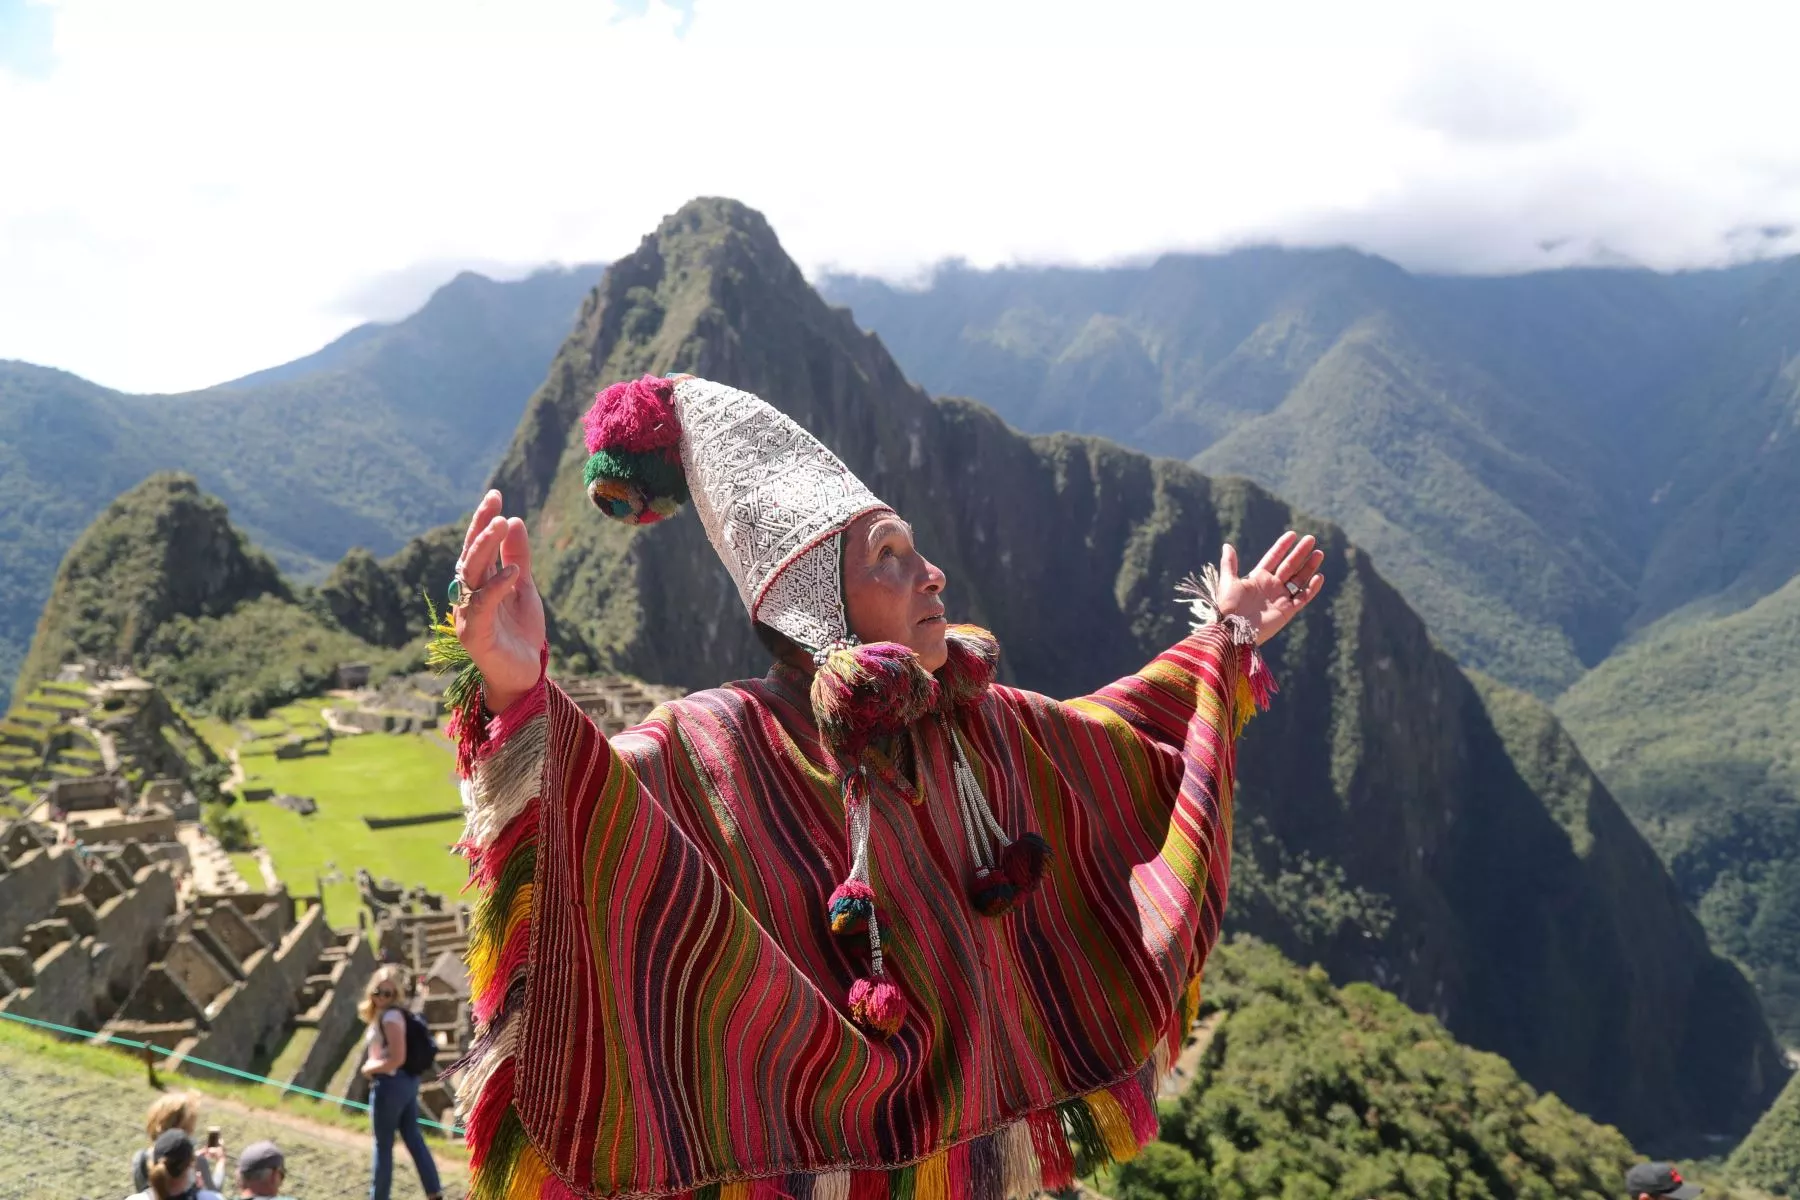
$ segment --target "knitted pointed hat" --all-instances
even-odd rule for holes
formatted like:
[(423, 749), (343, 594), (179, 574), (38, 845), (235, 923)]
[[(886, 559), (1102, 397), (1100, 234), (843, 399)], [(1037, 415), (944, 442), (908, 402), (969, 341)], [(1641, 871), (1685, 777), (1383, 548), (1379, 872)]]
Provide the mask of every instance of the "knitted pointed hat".
[(690, 494), (707, 536), (726, 567), (751, 618), (776, 629), (810, 652), (851, 642), (841, 583), (842, 533), (859, 515), (888, 508), (834, 455), (800, 425), (753, 394), (695, 377), (645, 378), (613, 385), (600, 393), (584, 424), (590, 457), (584, 474), (590, 497), (605, 514), (633, 523), (650, 523), (672, 514)]

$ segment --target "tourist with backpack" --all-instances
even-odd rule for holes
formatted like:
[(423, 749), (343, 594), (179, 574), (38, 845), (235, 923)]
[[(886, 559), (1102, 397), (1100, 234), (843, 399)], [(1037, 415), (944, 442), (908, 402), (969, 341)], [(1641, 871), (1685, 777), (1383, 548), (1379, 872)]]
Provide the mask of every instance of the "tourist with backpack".
[(418, 1095), (421, 1075), (431, 1068), (436, 1052), (435, 1041), (422, 1018), (405, 1007), (406, 975), (398, 965), (381, 966), (370, 980), (358, 1013), (367, 1022), (366, 1061), (361, 1069), (370, 1082), (369, 1100), (374, 1140), (374, 1156), (370, 1193), (371, 1200), (389, 1200), (393, 1167), (393, 1143), (397, 1132), (410, 1153), (424, 1189), (431, 1200), (440, 1200), (442, 1192), (437, 1169), (419, 1124)]

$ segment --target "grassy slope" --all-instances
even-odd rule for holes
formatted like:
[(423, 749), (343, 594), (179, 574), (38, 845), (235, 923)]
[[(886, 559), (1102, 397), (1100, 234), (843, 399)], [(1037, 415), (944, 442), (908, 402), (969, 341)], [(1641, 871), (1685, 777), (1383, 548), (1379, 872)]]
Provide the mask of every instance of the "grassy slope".
[(1581, 674), (1583, 652), (1598, 654), (1587, 631), (1617, 621), (1629, 607), (1628, 555), (1602, 519), (1610, 498), (1575, 462), (1593, 456), (1575, 433), (1556, 438), (1547, 417), (1508, 394), (1481, 373), (1446, 363), (1398, 320), (1385, 314), (1357, 323), (1298, 380), (1277, 411), (1240, 425), (1194, 459), (1209, 474), (1246, 474), (1304, 507), (1338, 520), (1397, 585), (1458, 660), (1548, 697)]
[[(159, 1093), (148, 1087), (142, 1063), (124, 1051), (62, 1041), (8, 1021), (0, 1021), (0, 1083), (8, 1099), (0, 1108), (0, 1196), (27, 1198), (54, 1196), (80, 1200), (114, 1200), (126, 1191), (128, 1158), (141, 1136), (143, 1113)], [(200, 1126), (219, 1125), (228, 1154), (260, 1138), (275, 1138), (289, 1161), (288, 1193), (315, 1200), (366, 1195), (368, 1162), (366, 1117), (355, 1111), (293, 1095), (283, 1100), (273, 1089), (207, 1077), (163, 1077), (166, 1085), (198, 1091), (202, 1094)], [(431, 1144), (451, 1196), (464, 1196), (466, 1151), (435, 1136)]]
[[(1223, 1012), (1187, 1092), (1165, 1106), (1162, 1139), (1099, 1186), (1118, 1200), (1244, 1200), (1275, 1195), (1291, 1200), (1367, 1197), (1612, 1197), (1636, 1154), (1623, 1136), (1525, 1084), (1502, 1058), (1458, 1044), (1435, 1019), (1410, 1010), (1390, 994), (1363, 982), (1335, 989), (1321, 969), (1302, 970), (1261, 943), (1243, 940), (1219, 947), (1205, 969), (1203, 1013)], [(1745, 1196), (1708, 1179), (1710, 1197)]]
[(1784, 1196), (1800, 1196), (1800, 1074), (1797, 1074), (1765, 1116), (1737, 1148), (1727, 1163), (1727, 1169), (1734, 1177)]
[[(1767, 771), (1770, 782), (1800, 788), (1800, 635), (1800, 580), (1799, 576), (1753, 606), (1728, 617), (1665, 628), (1621, 650), (1559, 698), (1555, 709), (1581, 741), (1591, 761), (1614, 781), (1621, 794), (1642, 797), (1645, 818), (1677, 820), (1698, 795), (1657, 793), (1656, 781), (1676, 771), (1731, 772), (1753, 762)], [(1679, 836), (1673, 825), (1667, 835), (1653, 819), (1651, 837)]]

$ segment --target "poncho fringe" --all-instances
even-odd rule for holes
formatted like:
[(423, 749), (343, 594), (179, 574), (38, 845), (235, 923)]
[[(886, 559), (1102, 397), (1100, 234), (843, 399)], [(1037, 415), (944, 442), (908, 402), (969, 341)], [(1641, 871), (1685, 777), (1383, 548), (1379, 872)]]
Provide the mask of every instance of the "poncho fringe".
[[(470, 1149), (471, 1200), (582, 1200), (596, 1195), (764, 1200), (940, 1200), (1026, 1196), (1072, 1186), (1076, 1179), (1132, 1157), (1157, 1134), (1156, 1096), (1199, 1009), (1199, 967), (1222, 918), (1223, 878), (1187, 980), (1178, 986), (1171, 1019), (1141, 1066), (1124, 1078), (1003, 1123), (914, 1160), (873, 1169), (724, 1173), (688, 1186), (649, 1186), (626, 1190), (578, 1189), (557, 1175), (529, 1134), (515, 1102), (524, 1008), (530, 987), (534, 884), (539, 872), (540, 809), (545, 802), (547, 757), (553, 745), (547, 683), (541, 682), (531, 695), (482, 728), (464, 787), (466, 826), (459, 848), (470, 862), (470, 885), (478, 892), (467, 958), (477, 1034), (475, 1046), (461, 1065), (456, 1097)], [(1215, 731), (1201, 748), (1221, 826), (1185, 852), (1204, 861), (1199, 870), (1221, 874), (1229, 843), (1232, 742), (1252, 713), (1266, 706), (1275, 686), (1241, 622), (1227, 619), (1223, 637), (1193, 638), (1216, 646), (1217, 677), (1184, 673), (1174, 686), (1210, 688), (1220, 703), (1192, 707), (1193, 720)], [(1138, 726), (1182, 715), (1162, 712), (1169, 681), (1155, 675), (1167, 654), (1143, 672), (1078, 703)], [(469, 712), (457, 727), (474, 732), (479, 715)], [(623, 1065), (636, 1080), (643, 1065)], [(602, 1038), (598, 1029), (570, 1035)], [(728, 1139), (722, 1128), (708, 1135)]]

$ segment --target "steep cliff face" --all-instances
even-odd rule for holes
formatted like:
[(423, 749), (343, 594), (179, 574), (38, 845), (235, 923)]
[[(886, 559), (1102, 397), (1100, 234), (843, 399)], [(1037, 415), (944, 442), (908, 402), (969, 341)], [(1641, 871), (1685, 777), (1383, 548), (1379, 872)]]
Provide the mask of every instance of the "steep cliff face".
[(1482, 693), (1432, 641), (1420, 620), (1337, 529), (1298, 514), (1263, 489), (1081, 436), (1022, 437), (975, 403), (931, 399), (904, 379), (880, 343), (812, 292), (761, 216), (727, 200), (686, 205), (611, 270), (587, 302), (494, 477), (511, 510), (532, 520), (536, 573), (563, 622), (567, 650), (598, 665), (697, 688), (766, 668), (730, 582), (691, 515), (634, 533), (596, 516), (584, 498), (578, 419), (600, 385), (644, 372), (688, 371), (757, 391), (808, 427), (914, 524), (921, 545), (949, 573), (952, 614), (996, 630), (1011, 681), (1057, 695), (1079, 694), (1133, 669), (1185, 629), (1172, 588), (1226, 539), (1258, 549), (1294, 523), (1321, 532), (1330, 591), (1272, 650), (1284, 694), (1243, 743), (1234, 923), (1345, 979), (1373, 980), (1440, 1018), (1463, 1040), (1507, 1055), (1526, 1078), (1651, 1145), (1746, 1129), (1783, 1083), (1778, 1054), (1745, 980), (1711, 953), (1662, 869), (1536, 701), (1507, 693), (1511, 722), (1537, 735), (1503, 735)]

